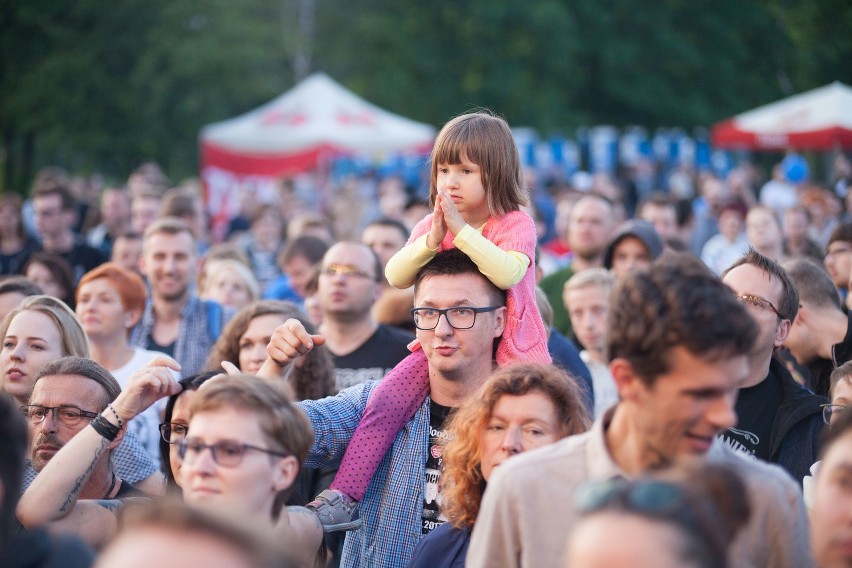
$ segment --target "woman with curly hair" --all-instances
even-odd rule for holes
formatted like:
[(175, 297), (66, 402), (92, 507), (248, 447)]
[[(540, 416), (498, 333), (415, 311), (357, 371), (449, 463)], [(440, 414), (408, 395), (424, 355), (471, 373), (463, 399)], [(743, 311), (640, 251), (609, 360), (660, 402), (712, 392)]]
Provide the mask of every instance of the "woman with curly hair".
[(510, 457), (587, 430), (591, 422), (582, 393), (574, 380), (558, 367), (526, 364), (497, 369), (477, 393), (451, 417), (443, 450), (441, 508), (448, 521), (428, 534), (416, 548), (410, 567), (463, 567), (471, 534), (488, 480), (495, 467)]
[[(262, 300), (250, 304), (237, 313), (229, 322), (214, 345), (208, 358), (206, 368), (211, 370), (220, 369), (223, 361), (234, 363), (244, 373), (256, 374), (266, 360), (267, 356), (266, 348), (276, 328), (291, 318), (298, 319), (310, 333), (317, 333), (305, 314), (291, 302), (275, 300)], [(334, 365), (330, 352), (323, 346), (319, 346), (306, 356), (299, 359), (290, 373), (287, 380), (297, 400), (310, 400), (322, 398), (334, 394)]]

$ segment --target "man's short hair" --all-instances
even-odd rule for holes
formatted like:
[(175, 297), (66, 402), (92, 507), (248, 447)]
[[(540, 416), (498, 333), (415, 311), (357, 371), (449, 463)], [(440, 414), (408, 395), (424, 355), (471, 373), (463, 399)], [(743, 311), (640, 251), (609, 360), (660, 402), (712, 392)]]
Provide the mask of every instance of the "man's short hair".
[(59, 196), (61, 204), (61, 209), (64, 211), (74, 210), (76, 207), (76, 201), (70, 190), (65, 185), (50, 185), (36, 189), (33, 193), (33, 199), (55, 195)]
[(794, 259), (782, 264), (797, 289), (800, 302), (805, 302), (821, 309), (832, 308), (841, 309), (840, 299), (838, 291), (830, 277), (822, 266), (810, 259)]
[(403, 223), (398, 220), (386, 217), (382, 217), (369, 223), (365, 226), (364, 230), (373, 226), (390, 227), (398, 230), (404, 242), (406, 242), (410, 235), (410, 231)]
[(182, 219), (175, 217), (160, 217), (152, 222), (145, 230), (143, 238), (143, 242), (149, 240), (153, 235), (158, 234), (176, 235), (182, 233), (187, 233), (195, 244), (195, 236), (189, 225)]
[(749, 246), (748, 251), (738, 259), (723, 273), (723, 277), (736, 267), (748, 264), (768, 274), (780, 282), (782, 286), (782, 296), (778, 308), (782, 318), (792, 321), (795, 319), (799, 306), (799, 294), (796, 286), (788, 273), (780, 264)]
[(162, 217), (176, 217), (181, 218), (187, 216), (195, 216), (197, 206), (201, 198), (196, 192), (182, 188), (174, 188), (169, 190), (164, 194), (161, 202), (160, 213)]
[(243, 519), (230, 518), (223, 514), (191, 507), (174, 497), (167, 497), (162, 499), (150, 500), (143, 500), (126, 510), (119, 519), (118, 531), (111, 543), (123, 538), (133, 539), (135, 531), (151, 528), (160, 529), (166, 533), (178, 535), (195, 534), (207, 536), (212, 540), (228, 546), (238, 552), (248, 560), (253, 568), (286, 568), (298, 566), (296, 562), (275, 538), (274, 534), (265, 526)]
[(121, 386), (108, 370), (90, 359), (73, 356), (68, 356), (53, 361), (40, 368), (36, 378), (36, 382), (47, 376), (72, 375), (81, 376), (96, 382), (102, 387), (104, 394), (100, 401), (93, 401), (97, 406), (98, 413), (103, 410), (118, 397), (121, 391)]
[[(350, 245), (364, 250), (369, 255), (372, 260), (374, 274), (372, 278), (375, 282), (382, 282), (384, 277), (384, 270), (380, 258), (371, 247), (359, 241), (340, 241), (331, 246), (335, 247), (339, 245)], [(324, 261), (325, 254), (323, 254), (323, 259)]]
[(828, 246), (835, 241), (848, 242), (852, 243), (852, 222), (847, 221), (840, 224), (833, 230), (827, 242)]
[(19, 293), (25, 296), (41, 295), (43, 292), (41, 288), (26, 277), (18, 275), (12, 275), (7, 277), (0, 279), (0, 295), (11, 293)]
[(416, 274), (414, 286), (415, 296), (419, 287), (424, 279), (435, 276), (449, 276), (467, 274), (477, 274), (487, 283), (487, 288), (491, 297), (492, 305), (506, 306), (506, 293), (495, 285), (482, 274), (476, 264), (464, 253), (456, 248), (439, 252)]
[(22, 487), (24, 458), (26, 457), (28, 436), (26, 423), (20, 412), (17, 404), (12, 397), (4, 393), (0, 393), (0, 486), (3, 490), (0, 500), (0, 553), (4, 552), (3, 548), (13, 533), (17, 524), (15, 514), (19, 493), (18, 488)]
[(312, 265), (320, 262), (329, 248), (329, 244), (316, 236), (305, 235), (289, 240), (282, 249), (277, 258), (278, 266), (282, 268), (294, 259), (299, 257), (303, 257)]
[(590, 287), (599, 288), (606, 288), (610, 290), (614, 287), (615, 279), (610, 271), (603, 268), (591, 268), (577, 273), (572, 276), (566, 282), (564, 286), (564, 292), (576, 290)]
[(633, 271), (617, 283), (612, 295), (608, 333), (610, 354), (613, 359), (624, 358), (632, 365), (637, 376), (648, 386), (652, 386), (658, 377), (670, 370), (670, 352), (677, 347), (683, 347), (694, 356), (714, 360), (746, 354), (750, 351), (758, 334), (757, 324), (731, 291), (700, 261), (691, 255), (678, 253), (666, 253), (645, 269)]

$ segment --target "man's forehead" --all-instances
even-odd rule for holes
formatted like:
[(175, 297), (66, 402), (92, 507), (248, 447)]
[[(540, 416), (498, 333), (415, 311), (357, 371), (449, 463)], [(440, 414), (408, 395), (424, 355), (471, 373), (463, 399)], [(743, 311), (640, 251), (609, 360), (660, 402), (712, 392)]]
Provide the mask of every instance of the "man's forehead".
[(106, 394), (103, 388), (96, 382), (84, 376), (78, 375), (46, 375), (36, 381), (30, 400), (30, 404), (40, 404), (44, 402), (49, 402), (53, 405), (64, 404), (80, 405), (80, 403), (95, 402)]
[(415, 305), (436, 305), (440, 304), (457, 305), (473, 304), (477, 305), (488, 303), (489, 297), (489, 288), (482, 276), (471, 274), (462, 274), (458, 275), (438, 275), (425, 277), (417, 285)]
[(373, 265), (372, 252), (365, 244), (347, 243), (333, 246), (326, 254), (323, 258), (322, 265), (326, 267), (332, 264), (347, 266), (360, 269), (365, 269), (369, 268)]
[(191, 234), (185, 231), (181, 231), (176, 233), (157, 232), (150, 235), (143, 241), (143, 248), (147, 251), (151, 252), (158, 251), (181, 251), (190, 253), (194, 252), (193, 242), (193, 238)]

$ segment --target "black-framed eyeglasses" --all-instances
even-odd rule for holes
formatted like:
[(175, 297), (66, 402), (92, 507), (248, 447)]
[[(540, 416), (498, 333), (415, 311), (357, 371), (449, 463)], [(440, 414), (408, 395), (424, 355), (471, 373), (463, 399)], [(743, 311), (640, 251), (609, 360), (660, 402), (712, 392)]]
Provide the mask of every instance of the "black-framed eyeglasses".
[(41, 424), (46, 418), (48, 413), (52, 413), (53, 420), (57, 420), (66, 426), (72, 427), (77, 425), (85, 418), (91, 420), (97, 417), (99, 413), (85, 411), (74, 405), (62, 405), (55, 407), (48, 407), (40, 405), (25, 405), (20, 407), (21, 412), (29, 423), (34, 424)]
[(416, 327), (421, 330), (432, 330), (436, 328), (441, 316), (443, 315), (451, 327), (458, 330), (468, 329), (474, 327), (477, 313), (491, 312), (504, 306), (475, 307), (463, 306), (442, 309), (425, 307), (410, 309)]
[(846, 410), (847, 406), (843, 405), (827, 403), (820, 405), (822, 410), (822, 416), (825, 424), (830, 425), (832, 420), (835, 416), (839, 416), (840, 413)]
[(337, 275), (340, 275), (346, 277), (356, 277), (374, 280), (373, 276), (350, 265), (338, 264), (330, 264), (321, 270), (321, 274), (330, 277)]
[(223, 467), (237, 467), (241, 462), (246, 451), (253, 450), (281, 457), (287, 457), (291, 454), (242, 443), (235, 440), (222, 440), (212, 444), (206, 444), (196, 438), (185, 438), (178, 442), (178, 456), (183, 463), (190, 464), (196, 460), (205, 449), (210, 449), (214, 462)]
[(759, 296), (745, 294), (741, 295), (737, 295), (737, 298), (742, 304), (749, 305), (763, 311), (771, 311), (775, 313), (777, 317), (783, 320), (788, 319), (786, 316), (782, 315), (774, 305), (768, 300)]
[(604, 510), (620, 510), (637, 513), (662, 519), (670, 519), (693, 526), (700, 526), (694, 516), (690, 513), (689, 504), (683, 490), (675, 484), (661, 480), (646, 480), (630, 481), (620, 478), (614, 478), (609, 480), (586, 483), (579, 488), (574, 497), (575, 504), (581, 513), (588, 514)]
[(159, 425), (159, 429), (162, 439), (167, 443), (175, 445), (185, 438), (189, 427), (185, 424), (177, 423), (162, 423)]

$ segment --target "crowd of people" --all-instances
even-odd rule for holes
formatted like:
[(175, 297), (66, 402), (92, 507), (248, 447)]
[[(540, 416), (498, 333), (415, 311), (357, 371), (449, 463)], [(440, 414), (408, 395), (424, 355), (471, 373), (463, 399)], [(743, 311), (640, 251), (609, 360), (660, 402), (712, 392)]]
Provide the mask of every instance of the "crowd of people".
[(851, 566), (852, 562), (852, 413), (844, 412), (852, 399), (852, 222), (844, 204), (852, 204), (852, 170), (843, 154), (836, 161), (836, 178), (824, 187), (788, 176), (780, 164), (764, 184), (754, 168), (741, 167), (723, 179), (706, 172), (680, 176), (656, 192), (638, 191), (629, 178), (591, 176), (580, 184), (542, 179), (522, 170), (511, 131), (502, 118), (481, 111), (453, 118), (438, 134), (430, 160), (429, 200), (423, 203), (396, 178), (379, 183), (371, 205), (332, 195), (327, 211), (310, 210), (286, 182), (272, 202), (247, 197), (223, 240), (214, 238), (200, 189), (190, 181), (175, 187), (156, 164), (144, 164), (121, 186), (98, 188), (51, 166), (38, 173), (28, 196), (0, 195), (0, 566), (156, 566), (255, 567), (292, 566), (405, 567)]

